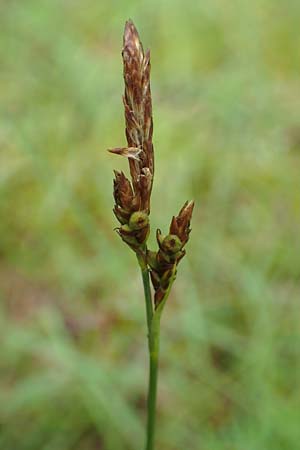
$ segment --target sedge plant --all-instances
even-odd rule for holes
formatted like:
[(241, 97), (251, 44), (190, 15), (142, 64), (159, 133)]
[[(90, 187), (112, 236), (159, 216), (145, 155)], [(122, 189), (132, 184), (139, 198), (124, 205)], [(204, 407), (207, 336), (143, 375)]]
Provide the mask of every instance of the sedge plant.
[[(155, 252), (148, 249), (147, 242), (150, 230), (150, 200), (153, 182), (154, 166), (152, 103), (150, 85), (150, 53), (148, 49), (145, 53), (137, 31), (132, 21), (127, 21), (125, 26), (122, 55), (123, 59), (125, 90), (123, 101), (125, 112), (125, 131), (127, 142), (127, 146), (108, 149), (112, 153), (128, 158), (131, 180), (127, 178), (123, 172), (114, 171), (113, 191), (115, 203), (113, 211), (120, 225), (116, 230), (124, 242), (135, 252), (142, 276), (146, 309), (149, 356), (149, 380), (147, 406), (147, 417), (146, 450), (154, 450), (157, 388), (159, 356), (160, 324), (160, 319), (176, 275), (178, 264), (185, 254), (184, 248), (189, 238), (191, 218), (194, 206), (194, 202), (185, 202), (178, 215), (172, 218), (168, 234), (164, 236), (158, 228), (156, 235), (158, 248)], [(152, 296), (150, 280), (154, 291)]]

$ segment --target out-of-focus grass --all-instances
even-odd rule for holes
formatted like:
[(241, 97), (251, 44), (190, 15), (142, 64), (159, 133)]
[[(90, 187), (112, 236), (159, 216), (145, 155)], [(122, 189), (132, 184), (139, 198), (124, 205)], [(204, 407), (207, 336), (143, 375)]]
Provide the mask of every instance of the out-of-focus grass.
[(300, 45), (299, 34), (300, 4), (297, 0), (209, 1), (113, 1), (13, 0), (0, 3), (0, 318), (0, 448), (4, 450), (45, 450), (140, 449), (142, 445), (147, 363), (144, 306), (135, 258), (112, 231), (116, 223), (112, 215), (111, 175), (113, 167), (126, 167), (126, 162), (106, 154), (105, 148), (124, 143), (121, 97), (122, 81), (120, 50), (124, 22), (129, 16), (136, 22), (145, 45), (151, 45), (156, 161), (152, 224), (166, 229), (171, 217), (188, 197), (196, 200), (192, 238), (163, 319), (157, 446), (162, 450), (256, 450), (260, 449), (287, 450), (299, 448), (300, 354), (299, 300), (300, 256), (299, 221), (300, 110)]

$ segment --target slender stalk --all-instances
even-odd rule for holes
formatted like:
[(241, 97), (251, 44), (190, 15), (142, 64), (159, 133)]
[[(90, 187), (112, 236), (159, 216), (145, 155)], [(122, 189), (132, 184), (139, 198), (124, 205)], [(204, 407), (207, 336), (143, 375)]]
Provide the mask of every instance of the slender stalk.
[(147, 327), (148, 329), (148, 337), (149, 337), (153, 312), (152, 302), (150, 286), (149, 272), (147, 267), (145, 267), (145, 268), (141, 266), (142, 279), (143, 279), (144, 292), (146, 308)]
[(155, 425), (156, 417), (156, 407), (157, 389), (158, 371), (159, 349), (159, 336), (160, 326), (159, 328), (160, 316), (158, 320), (154, 317), (150, 285), (149, 272), (143, 256), (143, 254), (137, 254), (138, 261), (141, 269), (146, 307), (146, 311), (148, 335), (149, 361), (149, 382), (148, 387), (147, 410), (146, 450), (153, 450), (154, 448)]
[(157, 386), (158, 378), (159, 354), (159, 334), (160, 328), (159, 325), (155, 331), (152, 327), (149, 337), (149, 364), (150, 368), (149, 375), (149, 384), (148, 391), (147, 412), (148, 414), (147, 419), (147, 425), (146, 450), (153, 450), (154, 448), (155, 431), (156, 413)]
[[(154, 450), (155, 429), (156, 421), (156, 410), (157, 388), (159, 364), (160, 330), (160, 325), (161, 315), (170, 292), (174, 279), (176, 271), (176, 265), (174, 265), (170, 279), (170, 283), (162, 301), (155, 311), (152, 314), (148, 337), (149, 351), (149, 380), (147, 406), (147, 428), (146, 445), (145, 450)], [(150, 293), (150, 301), (151, 299), (151, 291)], [(152, 308), (152, 300), (151, 302), (151, 310)]]
[(149, 364), (149, 378), (147, 404), (147, 420), (146, 443), (145, 450), (154, 450), (155, 431), (156, 421), (156, 410), (157, 388), (158, 379), (159, 359), (160, 324), (161, 316), (175, 278), (177, 264), (174, 262), (169, 278), (169, 284), (159, 305), (153, 310), (152, 296), (150, 286), (149, 272), (147, 262), (147, 248), (145, 244), (137, 254), (136, 252), (137, 259), (141, 270), (143, 282), (146, 307), (147, 326), (148, 332)]

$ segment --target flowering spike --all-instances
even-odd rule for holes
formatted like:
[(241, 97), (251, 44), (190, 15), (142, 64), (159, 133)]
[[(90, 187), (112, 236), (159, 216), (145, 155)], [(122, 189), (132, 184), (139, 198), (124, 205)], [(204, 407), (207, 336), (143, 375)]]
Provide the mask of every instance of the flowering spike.
[[(148, 50), (145, 55), (137, 30), (132, 21), (127, 21), (125, 27), (122, 52), (124, 67), (124, 71), (125, 91), (123, 99), (125, 111), (126, 133), (128, 147), (136, 147), (142, 150), (138, 161), (134, 160), (129, 160), (130, 170), (134, 189), (136, 193), (140, 193), (143, 200), (143, 209), (150, 213), (150, 197), (152, 188), (154, 168), (154, 159), (152, 139), (153, 126), (152, 113), (152, 105), (150, 85), (150, 53)], [(147, 176), (145, 179), (145, 168), (147, 172)]]
[[(150, 51), (145, 53), (137, 31), (132, 21), (128, 21), (125, 26), (122, 52), (124, 71), (125, 90), (123, 99), (125, 114), (125, 130), (128, 146), (109, 149), (111, 153), (127, 157), (128, 159), (131, 177), (131, 183), (123, 173), (115, 172), (114, 189), (114, 197), (115, 201), (114, 212), (121, 225), (118, 231), (123, 240), (136, 251), (137, 247), (144, 245), (149, 233), (150, 194), (152, 190), (154, 166), (154, 160), (152, 138), (153, 129), (151, 93), (150, 88)], [(144, 226), (138, 229), (134, 223), (137, 213), (148, 216), (144, 221)], [(125, 225), (130, 229), (124, 228)]]
[(139, 255), (143, 254), (144, 261), (147, 260), (155, 292), (155, 305), (157, 306), (164, 297), (174, 279), (178, 263), (185, 255), (184, 247), (189, 238), (190, 231), (190, 223), (195, 202), (190, 201), (185, 203), (177, 216), (172, 217), (168, 236), (163, 236), (160, 230), (157, 230), (156, 237), (159, 249), (156, 253), (148, 251), (145, 246), (149, 233), (150, 196), (152, 189), (154, 169), (154, 159), (152, 139), (153, 129), (151, 92), (150, 87), (150, 50), (144, 51), (138, 32), (132, 21), (128, 20), (125, 25), (122, 54), (123, 62), (123, 73), (125, 85), (123, 100), (125, 115), (125, 132), (128, 146), (108, 149), (111, 153), (124, 156), (128, 159), (131, 177), (131, 181), (121, 172), (115, 171), (114, 186), (114, 193), (115, 205), (113, 211), (121, 225), (117, 230), (122, 239)]

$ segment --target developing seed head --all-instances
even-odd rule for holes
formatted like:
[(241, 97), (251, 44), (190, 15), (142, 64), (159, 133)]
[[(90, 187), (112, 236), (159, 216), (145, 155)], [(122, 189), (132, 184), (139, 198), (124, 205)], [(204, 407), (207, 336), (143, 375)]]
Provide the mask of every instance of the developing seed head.
[(147, 214), (145, 212), (141, 211), (135, 211), (130, 217), (129, 222), (129, 226), (131, 230), (140, 230), (144, 228), (149, 225), (149, 218)]
[(151, 252), (149, 255), (148, 263), (150, 267), (150, 272), (152, 283), (155, 291), (154, 300), (156, 309), (163, 299), (175, 278), (177, 267), (181, 259), (184, 257), (185, 253), (184, 247), (188, 240), (190, 232), (190, 225), (194, 204), (193, 202), (186, 202), (181, 209), (178, 215), (173, 217), (171, 223), (168, 236), (163, 236), (159, 228), (157, 231), (156, 236), (159, 249), (154, 258)]
[(139, 244), (136, 239), (128, 225), (124, 224), (126, 225), (123, 225), (119, 228), (117, 230), (118, 233), (124, 242), (126, 243), (133, 249), (137, 248)]
[(165, 252), (175, 254), (179, 251), (181, 250), (183, 244), (182, 243), (178, 236), (172, 234), (168, 234), (164, 239), (162, 243), (162, 248)]

